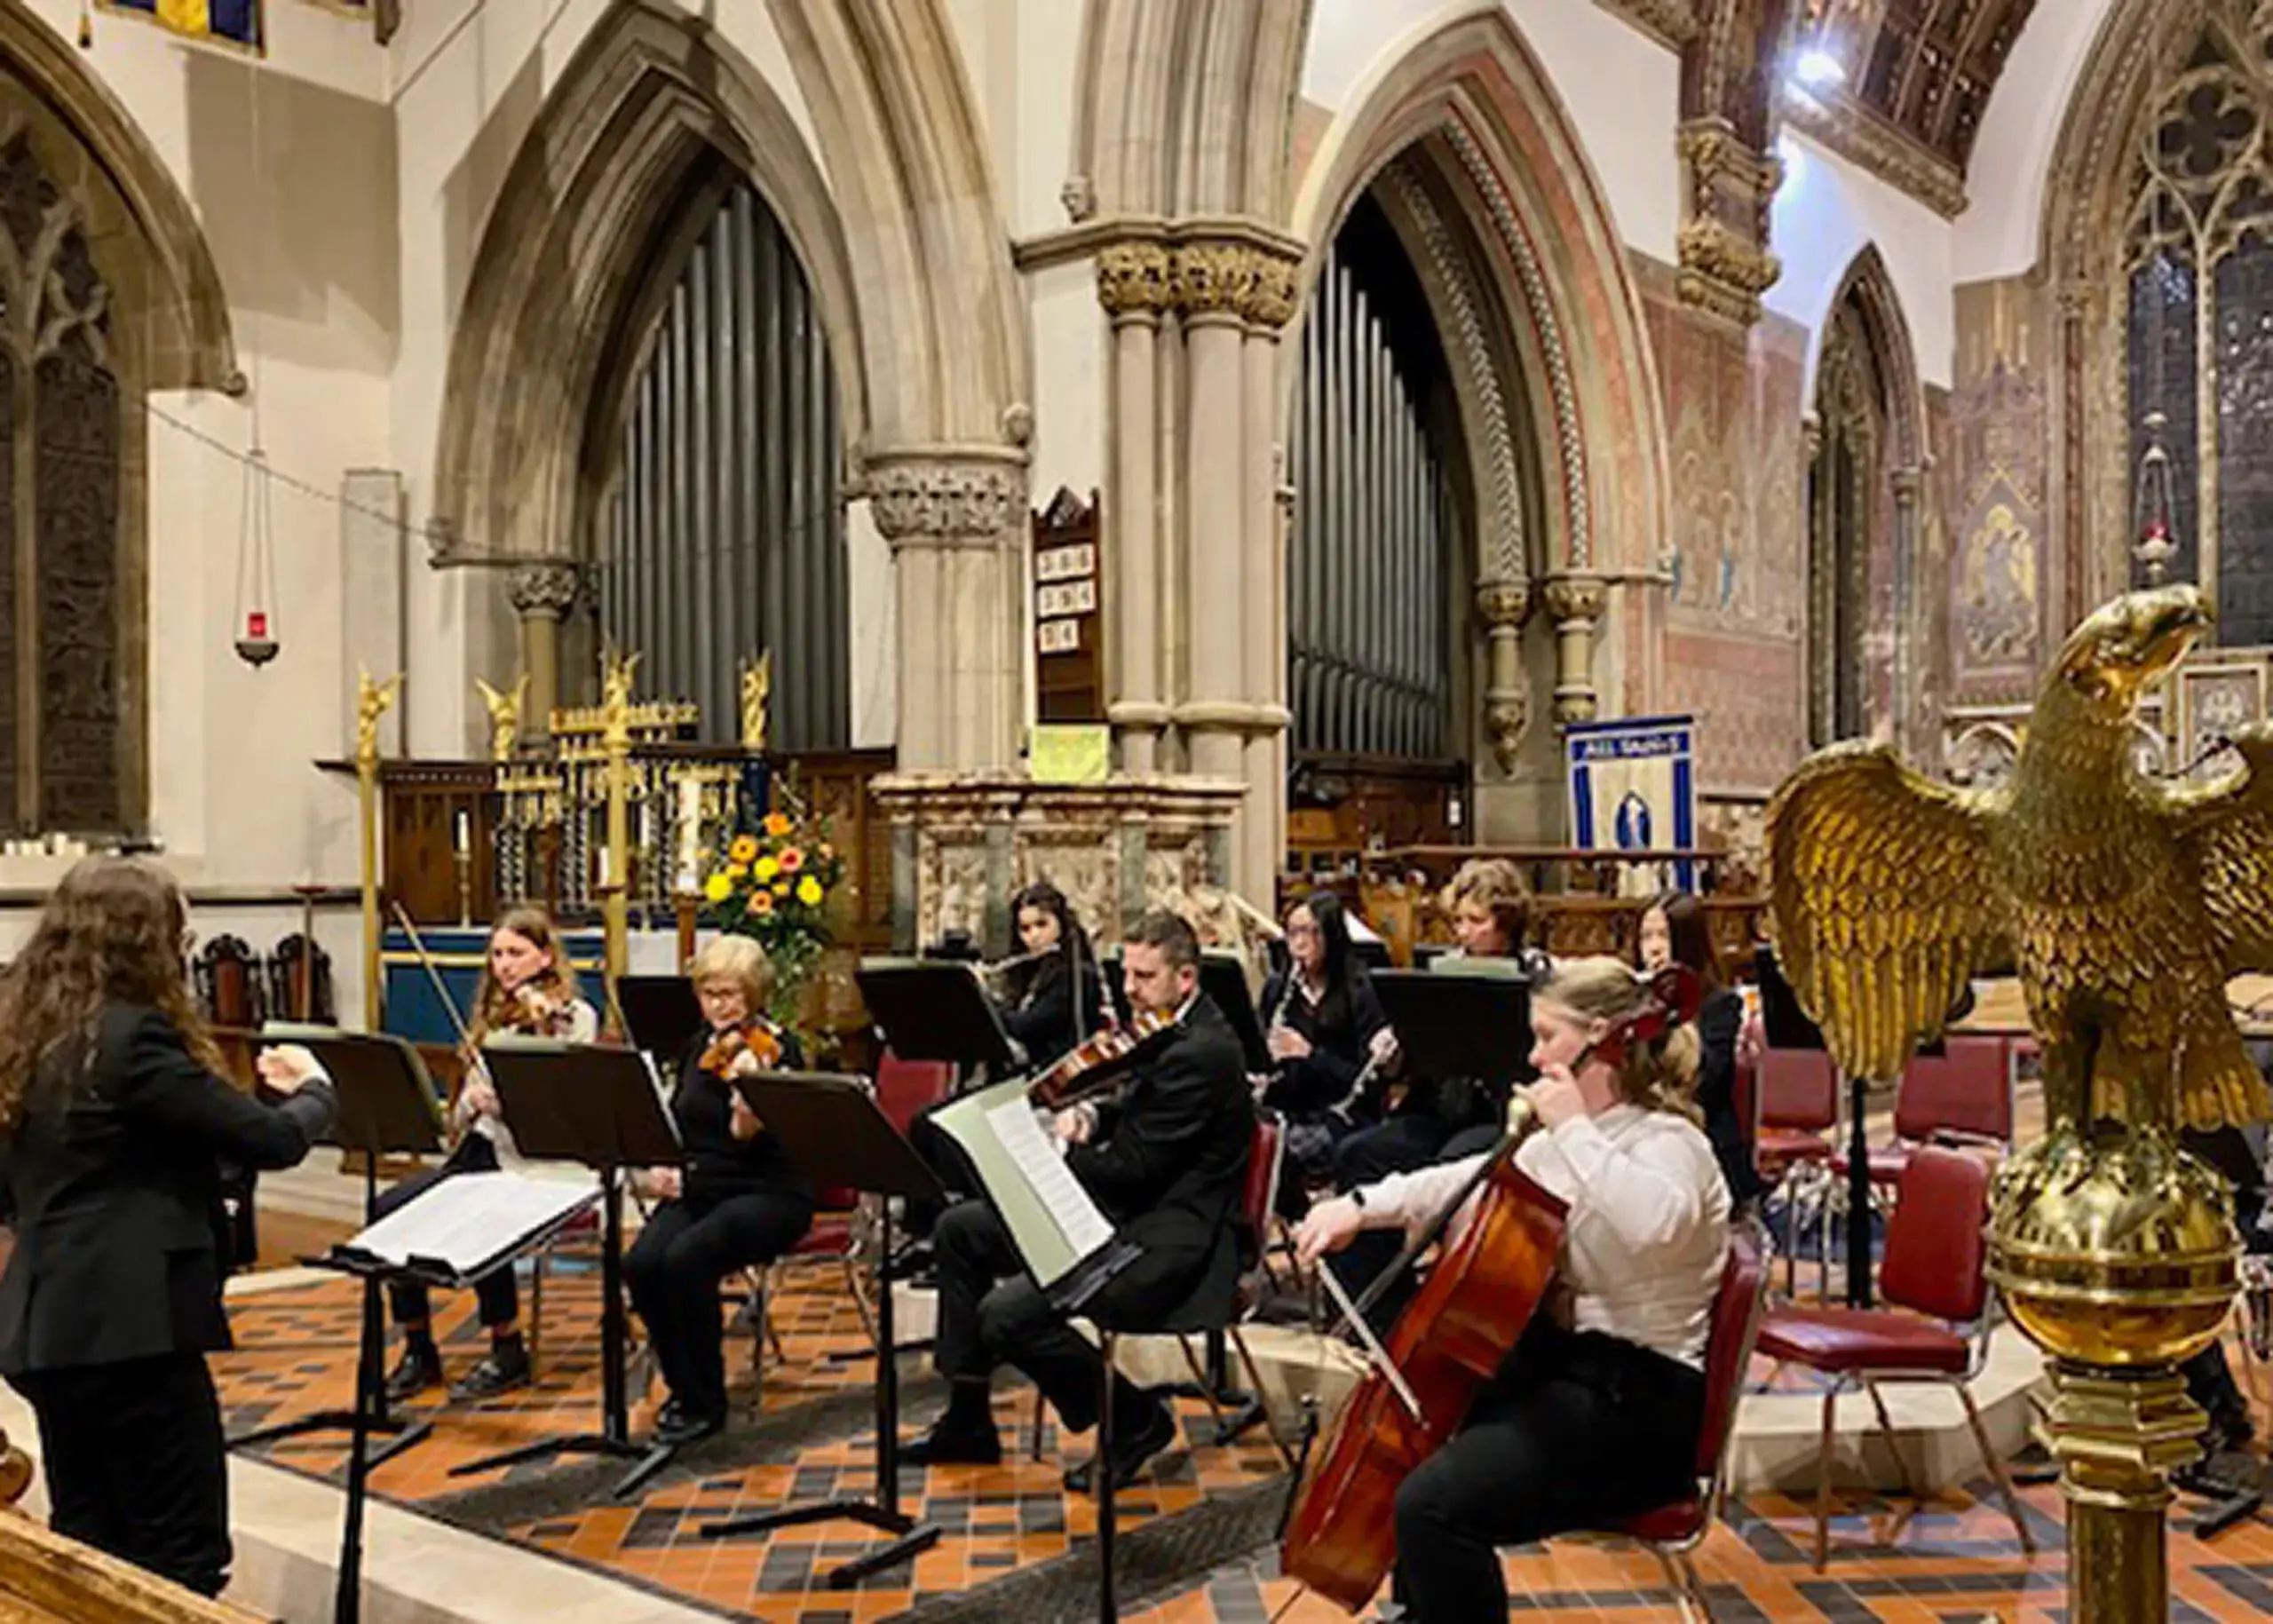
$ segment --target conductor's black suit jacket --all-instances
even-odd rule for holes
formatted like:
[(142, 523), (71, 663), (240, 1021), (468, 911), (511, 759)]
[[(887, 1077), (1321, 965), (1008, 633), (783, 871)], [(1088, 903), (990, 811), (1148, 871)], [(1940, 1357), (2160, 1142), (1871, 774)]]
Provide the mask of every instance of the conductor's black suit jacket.
[(23, 1117), (0, 1149), (0, 1200), (15, 1240), (0, 1286), (0, 1374), (101, 1365), (230, 1345), (222, 1294), (220, 1161), (258, 1170), (297, 1165), (334, 1115), (333, 1089), (315, 1080), (272, 1109), (199, 1066), (170, 1018), (150, 1008), (113, 1003), (99, 1018), (93, 1046), (68, 1045), (44, 1066), (25, 1099)]
[(1193, 1315), (1210, 1321), (1228, 1317), (1254, 1240), (1247, 1235), (1243, 1201), (1256, 1119), (1241, 1045), (1225, 1018), (1207, 995), (1199, 994), (1167, 1043), (1139, 1066), (1118, 1100), (1103, 1106), (1092, 1142), (1070, 1147), (1066, 1164), (1124, 1238), (1141, 1248), (1141, 1256), (1109, 1282), (1082, 1311), (1110, 1329), (1164, 1329), (1170, 1319)]

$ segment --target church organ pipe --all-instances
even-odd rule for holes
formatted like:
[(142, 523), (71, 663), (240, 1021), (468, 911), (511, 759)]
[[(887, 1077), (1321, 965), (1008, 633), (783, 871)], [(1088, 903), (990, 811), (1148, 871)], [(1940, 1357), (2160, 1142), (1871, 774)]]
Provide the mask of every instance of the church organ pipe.
[(600, 623), (609, 642), (642, 654), (641, 693), (696, 701), (705, 739), (724, 743), (739, 738), (739, 668), (769, 648), (776, 658), (769, 745), (781, 750), (842, 748), (851, 742), (849, 574), (840, 493), (841, 431), (828, 340), (804, 272), (778, 219), (748, 186), (697, 189), (715, 215), (695, 245), (645, 343), (619, 454), (622, 459), (599, 576)]
[(1448, 385), (1425, 303), (1386, 223), (1368, 202), (1359, 204), (1319, 277), (1300, 339), (1303, 349), (1289, 438), (1292, 479), (1297, 490), (1287, 566), (1288, 700), (1295, 716), (1292, 745), (1297, 752), (1433, 758), (1445, 749), (1450, 665), (1447, 602), (1449, 522), (1428, 407)]

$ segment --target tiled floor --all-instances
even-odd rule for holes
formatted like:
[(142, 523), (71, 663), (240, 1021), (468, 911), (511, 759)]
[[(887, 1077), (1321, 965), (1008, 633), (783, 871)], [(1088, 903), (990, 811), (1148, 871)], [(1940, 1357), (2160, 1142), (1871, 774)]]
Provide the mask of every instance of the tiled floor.
[[(815, 1573), (868, 1547), (864, 1531), (841, 1522), (723, 1542), (700, 1540), (693, 1525), (714, 1517), (869, 1490), (873, 1436), (864, 1424), (871, 1364), (857, 1355), (865, 1344), (839, 1275), (814, 1269), (783, 1289), (774, 1308), (788, 1358), (769, 1367), (762, 1406), (692, 1462), (629, 1501), (608, 1500), (597, 1466), (533, 1467), (469, 1479), (447, 1477), (447, 1467), (550, 1432), (589, 1430), (597, 1412), (597, 1279), (587, 1266), (567, 1265), (547, 1280), (539, 1384), (511, 1400), (471, 1410), (428, 1398), (416, 1406), (438, 1422), (433, 1439), (376, 1470), (374, 1492), (528, 1548), (598, 1567), (725, 1613), (797, 1624), (842, 1624), (931, 1611), (1010, 1576), (1017, 1580), (1094, 1543), (1092, 1503), (1063, 1492), (1054, 1430), (1043, 1462), (902, 1474), (906, 1496), (946, 1533), (934, 1550), (850, 1592), (822, 1588)], [(2024, 1558), (1996, 1506), (1954, 1494), (1923, 1509), (1880, 1544), (1900, 1503), (1849, 1503), (1835, 1525), (1829, 1573), (1811, 1569), (1810, 1507), (1776, 1495), (1754, 1496), (1712, 1533), (1699, 1559), (1723, 1624), (1744, 1620), (2065, 1620), (2060, 1499), (2049, 1486), (2025, 1491), (2039, 1555)], [(354, 1344), (357, 1303), (345, 1285), (325, 1284), (247, 1298), (234, 1311), (242, 1351), (216, 1361), (234, 1430), (345, 1400)], [(1634, 1549), (1564, 1540), (1505, 1557), (1516, 1615), (1637, 1620), (1671, 1616), (1671, 1596), (1653, 1559)], [(1278, 1578), (1270, 1554), (1227, 1561), (1209, 1575), (1204, 1549), (1182, 1591), (1125, 1615), (1159, 1624), (1327, 1624), (1340, 1611)], [(1203, 1509), (1252, 1502), (1275, 1479), (1277, 1458), (1259, 1442), (1172, 1451), (1158, 1477), (1122, 1497), (1123, 1527), (1175, 1529)], [(2212, 1544), (2173, 1535), (2174, 1618), (2260, 1618), (2273, 1614), (2273, 1526), (2245, 1522)], [(297, 1439), (270, 1452), (278, 1463), (337, 1480), (345, 1456), (338, 1438)], [(461, 1369), (480, 1349), (469, 1303), (442, 1300), (446, 1359)], [(1024, 1443), (1032, 1396), (1021, 1388), (996, 1398), (1003, 1436)], [(1094, 1617), (1081, 1582), (1057, 1588), (1057, 1618)], [(1031, 1591), (1016, 1591), (1014, 1604), (977, 1615), (1044, 1624)], [(1187, 1438), (1207, 1430), (1203, 1406), (1183, 1402)], [(738, 1332), (728, 1348), (746, 1382), (750, 1340)], [(911, 1359), (920, 1414), (937, 1401)], [(634, 1410), (635, 1432), (644, 1433), (651, 1406)]]

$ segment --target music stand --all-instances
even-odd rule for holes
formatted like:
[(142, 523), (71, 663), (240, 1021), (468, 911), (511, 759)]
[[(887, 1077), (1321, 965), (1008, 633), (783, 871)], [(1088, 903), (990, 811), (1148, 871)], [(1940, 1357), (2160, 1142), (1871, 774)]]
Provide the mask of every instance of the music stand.
[(1264, 1035), (1247, 982), (1245, 965), (1237, 955), (1218, 950), (1203, 950), (1200, 970), (1200, 986), (1223, 1011), (1241, 1043), (1248, 1073), (1258, 1074), (1270, 1071), (1271, 1065)]
[(677, 1446), (635, 1444), (630, 1439), (626, 1365), (627, 1326), (622, 1279), (622, 1176), (625, 1168), (679, 1165), (685, 1153), (646, 1058), (637, 1050), (500, 1036), (485, 1042), (483, 1053), (504, 1120), (524, 1157), (580, 1162), (598, 1174), (602, 1213), (601, 1430), (564, 1435), (468, 1462), (451, 1469), (450, 1476), (465, 1476), (566, 1452), (638, 1462), (614, 1490), (614, 1498), (625, 1499), (672, 1460)]
[(968, 965), (959, 961), (872, 961), (855, 970), (855, 981), (875, 1026), (883, 1032), (894, 1054), (901, 1059), (951, 1063), (964, 1072), (983, 1066), (990, 1077), (1011, 1074), (1021, 1064), (998, 1012)]
[(879, 1108), (861, 1079), (824, 1073), (767, 1073), (730, 1081), (804, 1174), (817, 1183), (847, 1187), (878, 1197), (879, 1227), (874, 1273), (877, 1300), (875, 1399), (876, 1491), (874, 1501), (828, 1501), (699, 1525), (701, 1538), (718, 1538), (820, 1522), (850, 1520), (894, 1536), (890, 1541), (827, 1573), (831, 1588), (849, 1588), (867, 1576), (911, 1558), (938, 1542), (941, 1530), (901, 1512), (899, 1503), (899, 1395), (891, 1283), (889, 1273), (891, 1199), (937, 1200), (942, 1188), (935, 1175)]
[(692, 978), (682, 975), (623, 975), (615, 981), (616, 999), (626, 1029), (626, 1039), (633, 1047), (666, 1060), (680, 1056), (708, 1027)]
[(1388, 970), (1375, 973), (1371, 979), (1411, 1075), (1422, 1078), (1472, 1078), (1493, 1088), (1529, 1081), (1535, 1075), (1529, 1058), (1532, 1042), (1529, 1010), (1530, 984), (1520, 973), (1469, 974), (1418, 970)]
[[(1847, 1297), (1849, 1307), (1870, 1308), (1873, 1304), (1873, 1230), (1866, 1113), (1869, 1079), (1848, 1076), (1849, 1142), (1848, 1145)], [(1826, 1047), (1820, 1029), (1802, 1008), (1793, 986), (1782, 974), (1774, 947), (1762, 943), (1754, 951), (1764, 1035), (1770, 1049), (1822, 1052)], [(1796, 1216), (1787, 1210), (1786, 1220), (1796, 1256), (1797, 1233)], [(1828, 1258), (1824, 1259), (1824, 1279), (1827, 1282)]]
[[(272, 1021), (260, 1031), (259, 1047), (295, 1042), (309, 1050), (330, 1074), (337, 1103), (335, 1121), (319, 1140), (364, 1157), (364, 1224), (376, 1220), (378, 1161), (385, 1153), (430, 1154), (441, 1150), (441, 1114), (436, 1092), (416, 1048), (400, 1038), (384, 1034), (343, 1033), (332, 1028)], [(258, 1429), (227, 1441), (233, 1450), (321, 1431), (345, 1430), (360, 1441), (376, 1433), (392, 1440), (366, 1463), (374, 1468), (430, 1437), (431, 1424), (389, 1414), (383, 1373), (384, 1315), (378, 1281), (366, 1276), (361, 1312), (367, 1335), (365, 1353), (376, 1364), (367, 1406), (360, 1368), (354, 1408), (320, 1410), (291, 1421)]]

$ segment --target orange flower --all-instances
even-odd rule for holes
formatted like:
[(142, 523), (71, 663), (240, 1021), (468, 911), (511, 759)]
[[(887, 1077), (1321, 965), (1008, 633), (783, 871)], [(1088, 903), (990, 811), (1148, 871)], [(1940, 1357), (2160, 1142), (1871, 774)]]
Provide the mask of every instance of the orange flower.
[(764, 822), (764, 832), (769, 837), (780, 838), (789, 834), (793, 826), (789, 819), (785, 814), (776, 812), (768, 814)]
[(779, 868), (781, 873), (795, 874), (803, 867), (804, 859), (802, 852), (796, 846), (785, 847), (778, 856)]
[(769, 891), (761, 888), (753, 891), (747, 906), (747, 910), (751, 915), (763, 916), (772, 914), (774, 905), (774, 898)]
[(757, 857), (757, 841), (746, 834), (736, 836), (730, 845), (728, 855), (731, 864), (746, 866)]

